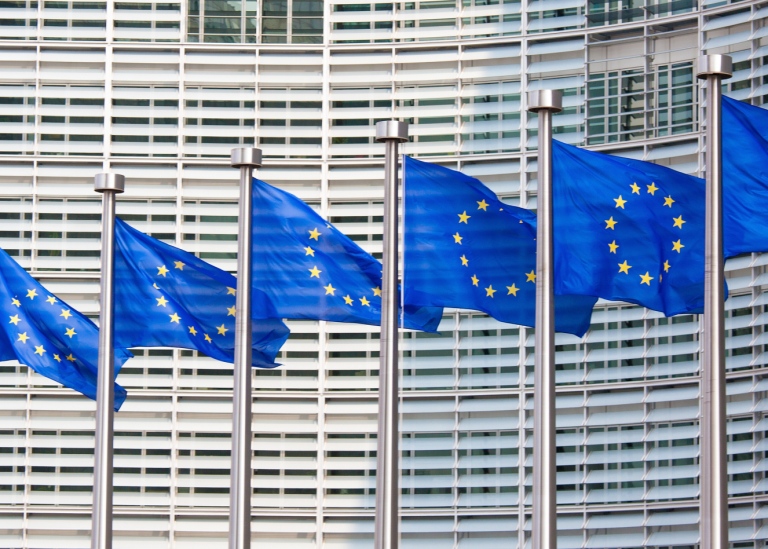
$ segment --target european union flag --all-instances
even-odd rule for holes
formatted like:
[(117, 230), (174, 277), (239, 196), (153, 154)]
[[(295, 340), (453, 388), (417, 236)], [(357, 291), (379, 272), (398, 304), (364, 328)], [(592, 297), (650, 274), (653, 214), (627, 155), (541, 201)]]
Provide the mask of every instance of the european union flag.
[(768, 211), (768, 111), (727, 97), (722, 97), (722, 145), (724, 256), (731, 257), (744, 253), (768, 251), (768, 224), (766, 218)]
[[(94, 400), (97, 393), (98, 329), (92, 321), (48, 291), (32, 277), (4, 251), (0, 249), (0, 308), (7, 321), (2, 322), (3, 328), (0, 332), (0, 360), (17, 360), (42, 375), (77, 391)], [(115, 374), (132, 355), (124, 349), (115, 349)], [(127, 395), (125, 389), (115, 384), (115, 410), (119, 409)]]
[(699, 312), (703, 309), (704, 283), (705, 186), (702, 180), (655, 164), (588, 151), (553, 141), (553, 202), (555, 258), (555, 293), (590, 295), (612, 300), (620, 300), (638, 304), (670, 316), (682, 313)]
[[(194, 255), (159, 241), (131, 227), (119, 218), (115, 221), (115, 340), (125, 347), (174, 347), (198, 350), (206, 355), (219, 360), (232, 363), (234, 359), (234, 347), (236, 280), (234, 276), (199, 259)], [(277, 366), (274, 362), (277, 353), (289, 335), (289, 330), (276, 316), (271, 304), (261, 292), (252, 292), (252, 310), (265, 311), (271, 319), (252, 321), (252, 362), (254, 366), (270, 368)]]
[[(324, 320), (375, 325), (380, 325), (382, 264), (325, 220), (296, 196), (254, 179), (253, 190), (253, 286), (266, 292), (282, 318)], [(442, 309), (429, 309), (405, 306), (404, 311), (404, 327), (417, 330), (435, 331), (442, 317)]]
[[(535, 318), (536, 244), (535, 213), (502, 203), (493, 192), (476, 179), (456, 171), (406, 157), (404, 170), (405, 218), (404, 283), (406, 304), (454, 307), (484, 311), (500, 321), (533, 327)], [(556, 297), (555, 330), (581, 336), (588, 330), (595, 298), (576, 295)]]

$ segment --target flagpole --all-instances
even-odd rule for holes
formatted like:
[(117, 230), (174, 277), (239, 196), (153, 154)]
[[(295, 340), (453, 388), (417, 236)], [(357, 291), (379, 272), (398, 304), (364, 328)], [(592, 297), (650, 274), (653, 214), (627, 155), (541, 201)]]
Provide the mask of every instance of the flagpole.
[(721, 81), (732, 76), (732, 58), (726, 55), (704, 55), (699, 60), (698, 78), (706, 80), (707, 99), (706, 126), (705, 289), (701, 360), (700, 491), (700, 527), (701, 549), (728, 549), (727, 439), (726, 428), (726, 386), (724, 324), (724, 307), (725, 293), (722, 216), (722, 136)]
[(252, 180), (254, 168), (261, 167), (262, 151), (256, 148), (238, 148), (231, 151), (231, 166), (240, 168), (240, 182), (237, 277), (235, 336), (233, 396), (233, 419), (232, 440), (229, 549), (248, 549), (251, 545), (251, 534), (252, 418), (252, 346), (251, 313), (252, 253)]
[(538, 160), (537, 229), (534, 386), (534, 419), (532, 525), (532, 549), (555, 549), (557, 545), (556, 512), (556, 460), (555, 399), (554, 324), (554, 271), (552, 212), (552, 114), (562, 110), (562, 92), (558, 90), (540, 90), (528, 93), (528, 111), (538, 113)]
[(384, 194), (382, 302), (380, 346), (379, 391), (379, 408), (377, 454), (375, 540), (374, 549), (397, 549), (399, 541), (399, 445), (398, 378), (399, 374), (398, 343), (398, 143), (408, 142), (408, 123), (391, 120), (377, 122), (376, 127), (376, 141), (385, 143), (385, 171)]
[(111, 173), (98, 173), (94, 179), (94, 191), (102, 194), (101, 276), (100, 285), (100, 322), (98, 360), (93, 499), (91, 549), (112, 549), (113, 507), (113, 443), (114, 421), (114, 235), (116, 194), (124, 192), (125, 186), (125, 179), (123, 175)]

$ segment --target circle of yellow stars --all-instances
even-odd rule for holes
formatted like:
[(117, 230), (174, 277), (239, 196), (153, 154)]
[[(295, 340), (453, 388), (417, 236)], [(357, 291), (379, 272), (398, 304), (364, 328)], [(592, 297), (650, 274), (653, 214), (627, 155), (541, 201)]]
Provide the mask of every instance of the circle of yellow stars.
[[(639, 280), (638, 284), (651, 286), (651, 282), (657, 278), (650, 274), (647, 270), (644, 274), (638, 273)], [(618, 267), (618, 274), (623, 274), (631, 276), (629, 270), (633, 268), (625, 258), (621, 263), (617, 263)], [(671, 265), (668, 259), (665, 259), (658, 272), (658, 283), (662, 282), (664, 274), (669, 272)], [(615, 208), (624, 210), (629, 201), (620, 194), (617, 198), (612, 198), (615, 203)], [(655, 197), (656, 192), (662, 190), (653, 181), (649, 184), (645, 185), (646, 194)], [(608, 219), (604, 220), (605, 224), (605, 230), (610, 230), (614, 231), (619, 222), (611, 215)], [(670, 252), (675, 252), (679, 254), (685, 246), (680, 239), (671, 242)], [(672, 227), (682, 229), (686, 222), (681, 214), (676, 217), (672, 217)], [(609, 253), (619, 255), (617, 252), (621, 246), (617, 243), (616, 239), (612, 239), (612, 241), (607, 243)], [(630, 193), (629, 197), (636, 194), (641, 196), (642, 187), (634, 181), (630, 186)], [(672, 208), (675, 201), (671, 195), (665, 196), (662, 195), (663, 201), (662, 207), (667, 207)]]
[[(469, 225), (469, 221), (474, 215), (478, 215), (478, 212), (486, 212), (489, 205), (483, 198), (481, 201), (477, 201), (477, 210), (473, 215), (469, 215), (466, 210), (461, 213), (457, 214), (459, 225), (464, 224)], [(482, 288), (485, 292), (485, 297), (493, 299), (496, 293), (501, 290), (496, 289), (490, 284), (486, 287), (481, 285), (481, 282), (476, 273), (469, 277), (472, 286)], [(517, 286), (513, 281), (510, 286), (506, 286), (507, 294), (516, 297), (521, 288)], [(464, 237), (458, 231), (452, 235), (455, 244), (463, 246)], [(470, 261), (463, 252), (459, 259), (462, 267), (470, 268)], [(530, 282), (535, 284), (536, 278), (535, 269), (530, 272), (525, 274), (526, 279), (525, 282)]]
[[(27, 322), (20, 313), (23, 311), (21, 300), (15, 295), (11, 300), (11, 305), (19, 310), (17, 314), (9, 315), (9, 324), (13, 324), (17, 331), (17, 338), (14, 343), (20, 344), (26, 347), (29, 341), (34, 350), (34, 355), (38, 355), (42, 360), (48, 351), (43, 344), (37, 345), (31, 342), (32, 336), (28, 334), (29, 329), (22, 331), (24, 329), (19, 325)], [(72, 343), (67, 345), (72, 346), (73, 339), (77, 334), (75, 327), (67, 325), (72, 323), (67, 321), (73, 316), (71, 309), (62, 307), (58, 304), (58, 299), (52, 295), (48, 295), (45, 300), (50, 306), (57, 306), (60, 310), (59, 316), (64, 320), (62, 337), (67, 337)], [(57, 347), (52, 355), (51, 359), (59, 363), (64, 359), (70, 362), (76, 362), (77, 360), (70, 346), (67, 354)], [(36, 287), (27, 290), (25, 297), (32, 303), (38, 295)], [(55, 345), (55, 343), (48, 338), (48, 342)]]
[[(311, 230), (307, 230), (309, 237), (309, 241), (303, 249), (306, 257), (315, 257), (316, 249), (312, 247), (312, 240), (320, 243), (320, 238), (324, 234), (316, 227)], [(359, 306), (370, 308), (371, 302), (366, 294), (360, 297), (354, 298), (348, 293), (342, 296), (340, 291), (340, 296), (347, 306), (354, 307), (359, 300)], [(307, 269), (310, 278), (317, 278), (319, 282), (323, 271), (318, 268), (316, 264), (312, 264), (312, 267)], [(336, 291), (340, 290), (333, 286), (331, 281), (328, 284), (321, 287), (325, 290), (325, 295), (336, 297)], [(371, 288), (374, 297), (381, 297), (382, 293), (381, 286)], [(326, 225), (329, 229), (331, 225)]]
[[(210, 334), (194, 324), (186, 327), (189, 334), (195, 338), (201, 332), (205, 341), (211, 345), (214, 341)], [(176, 312), (168, 313), (169, 323), (181, 326), (182, 317)], [(166, 265), (161, 265), (156, 267), (158, 277), (166, 278), (171, 271)], [(216, 334), (221, 336), (226, 337), (227, 332), (231, 331), (231, 328), (227, 328), (225, 322), (219, 326), (215, 326)], [(155, 298), (157, 307), (167, 308), (169, 302), (163, 294), (159, 298)], [(185, 263), (179, 260), (173, 262), (174, 265), (173, 270), (184, 271)], [(236, 317), (236, 306), (226, 307), (227, 316)], [(236, 296), (236, 288), (232, 287), (227, 287), (227, 295)], [(156, 290), (161, 291), (160, 287), (155, 282), (153, 286)]]

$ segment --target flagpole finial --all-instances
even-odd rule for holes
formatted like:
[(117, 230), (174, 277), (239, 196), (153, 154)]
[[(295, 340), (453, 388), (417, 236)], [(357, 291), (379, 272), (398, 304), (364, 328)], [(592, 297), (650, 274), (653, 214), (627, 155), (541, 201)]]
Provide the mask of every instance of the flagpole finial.
[(395, 120), (388, 120), (386, 121), (379, 121), (376, 125), (376, 134), (375, 138), (376, 142), (394, 141), (399, 143), (406, 142), (410, 139), (408, 133), (409, 127), (408, 123)]
[(528, 92), (528, 110), (532, 112), (538, 112), (543, 110), (547, 110), (554, 113), (562, 111), (562, 90), (543, 89)]
[(125, 189), (125, 178), (123, 175), (114, 173), (100, 173), (95, 175), (94, 180), (94, 191), (103, 193), (104, 192), (111, 191), (117, 193), (122, 193)]
[(241, 167), (246, 166), (261, 167), (262, 163), (262, 153), (261, 149), (255, 148), (236, 148), (231, 150), (231, 167)]
[(698, 64), (698, 70), (697, 77), (700, 79), (705, 79), (709, 76), (719, 76), (725, 79), (732, 77), (732, 60), (731, 56), (720, 54), (709, 54), (699, 57)]

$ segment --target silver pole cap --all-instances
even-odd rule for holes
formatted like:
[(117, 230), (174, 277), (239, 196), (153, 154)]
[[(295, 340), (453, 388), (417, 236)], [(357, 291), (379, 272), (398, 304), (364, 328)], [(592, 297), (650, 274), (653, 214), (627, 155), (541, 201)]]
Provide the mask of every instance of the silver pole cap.
[(231, 150), (231, 167), (238, 167), (247, 166), (260, 167), (262, 164), (262, 151), (257, 148), (237, 148)]
[(408, 123), (394, 120), (390, 120), (388, 121), (381, 121), (376, 123), (376, 132), (375, 141), (377, 142), (394, 141), (400, 143), (409, 141), (408, 130), (409, 126)]
[(544, 110), (552, 111), (553, 113), (562, 111), (562, 90), (557, 90), (545, 89), (545, 90), (528, 91), (528, 110), (532, 112), (538, 112)]
[(699, 57), (698, 62), (698, 70), (697, 77), (700, 79), (705, 79), (709, 76), (719, 76), (725, 79), (732, 77), (732, 60), (731, 56), (719, 54), (710, 54)]
[(94, 180), (94, 192), (108, 192), (123, 193), (125, 189), (125, 178), (123, 175), (114, 173), (100, 173), (95, 175)]

